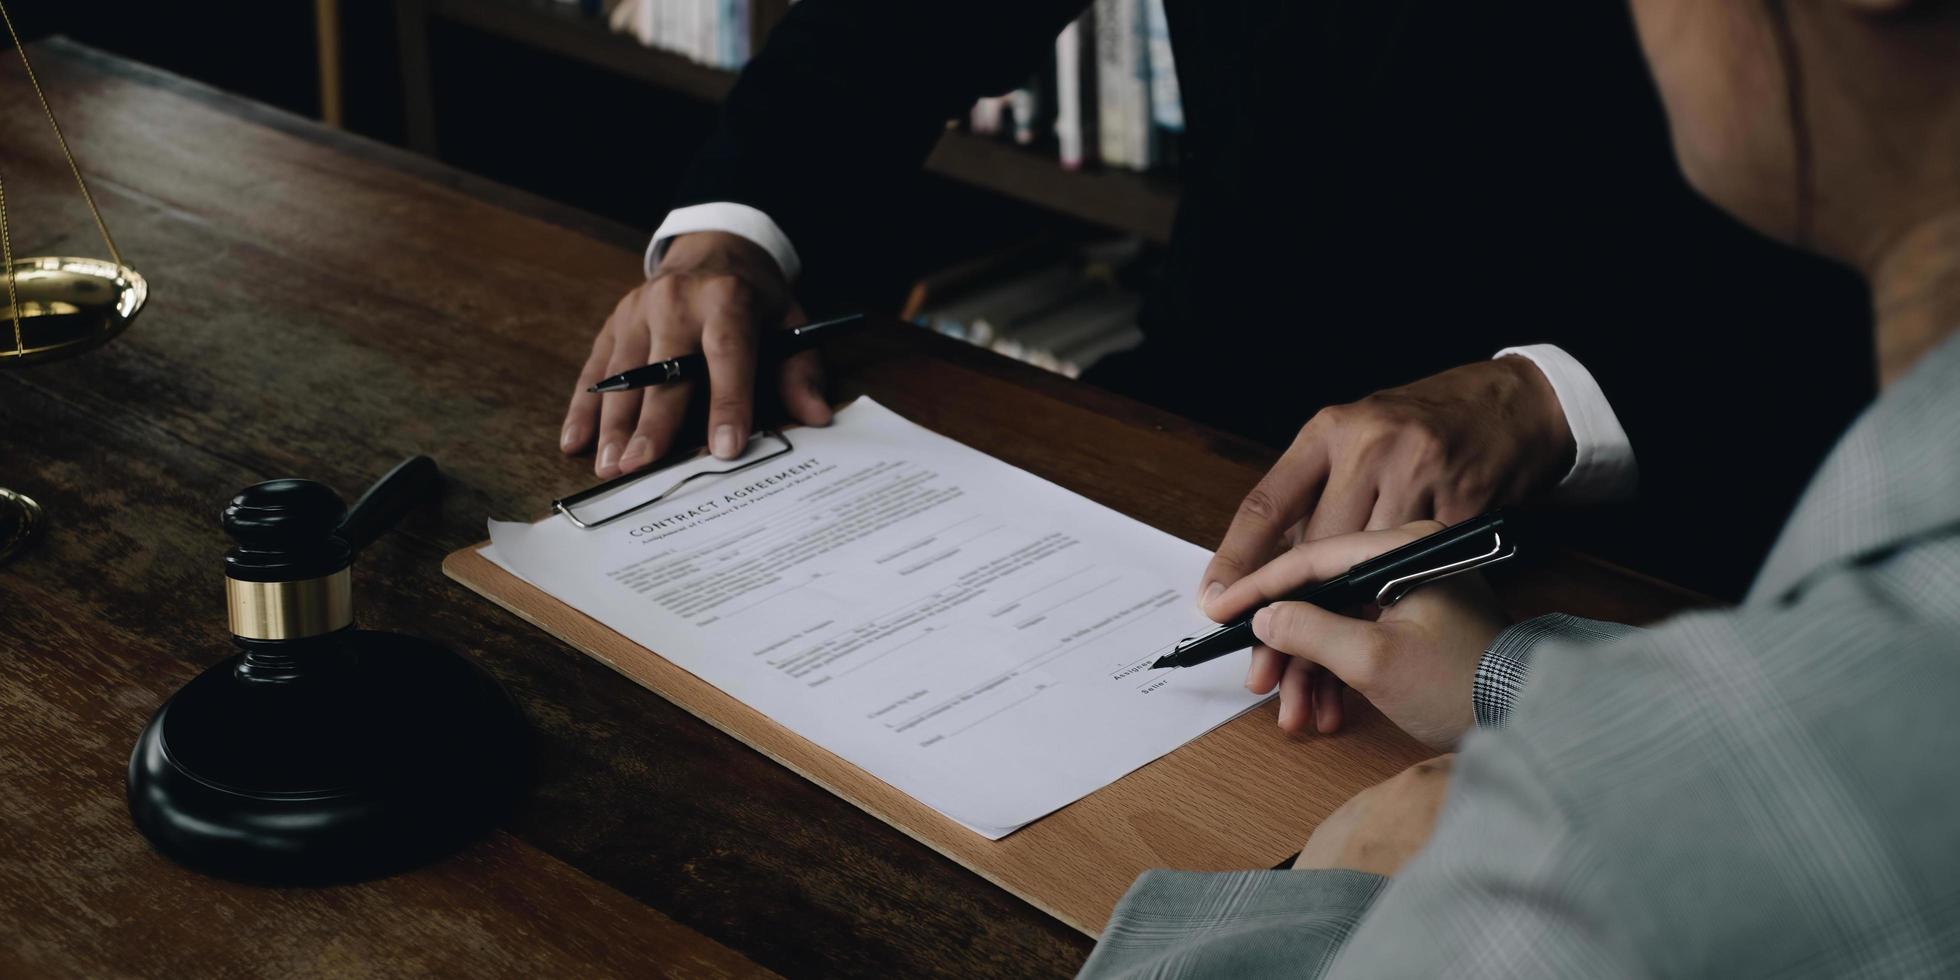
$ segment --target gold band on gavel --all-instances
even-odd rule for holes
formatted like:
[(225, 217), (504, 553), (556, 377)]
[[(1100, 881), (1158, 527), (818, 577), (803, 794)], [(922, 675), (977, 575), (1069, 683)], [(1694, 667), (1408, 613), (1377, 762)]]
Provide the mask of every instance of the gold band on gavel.
[(328, 633), (350, 625), (352, 621), (350, 569), (343, 569), (323, 577), (293, 582), (253, 582), (226, 578), (226, 588), (230, 627), (232, 634), (248, 639), (269, 640), (299, 639)]

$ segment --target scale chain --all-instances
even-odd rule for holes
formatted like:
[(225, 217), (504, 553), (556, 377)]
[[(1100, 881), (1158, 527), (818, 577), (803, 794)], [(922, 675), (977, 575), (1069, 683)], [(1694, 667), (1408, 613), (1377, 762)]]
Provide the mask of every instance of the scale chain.
[(24, 342), (21, 321), (21, 313), (16, 288), (11, 249), (10, 235), (6, 219), (4, 181), (0, 181), (0, 263), (4, 263), (9, 306), (13, 327), (17, 358), (23, 356)]
[[(5, 7), (4, 0), (0, 0), (0, 17), (16, 50), (32, 88), (61, 149), (68, 166), (75, 179), (99, 232), (103, 238), (119, 276), (125, 267), (117, 247), (60, 128), (53, 111), (39, 83), (24, 46)], [(0, 187), (0, 252), (4, 252), (8, 298), (12, 315), (17, 357), (23, 352), (21, 313), (18, 302), (7, 226), (3, 184)]]

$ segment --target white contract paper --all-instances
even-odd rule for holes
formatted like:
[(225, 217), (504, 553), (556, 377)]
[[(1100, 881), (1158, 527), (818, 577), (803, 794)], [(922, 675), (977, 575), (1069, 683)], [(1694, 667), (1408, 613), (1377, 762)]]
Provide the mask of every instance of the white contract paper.
[[(702, 477), (622, 521), (587, 530), (558, 515), (534, 524), (491, 522), (489, 557), (515, 574), (886, 782), (991, 839), (999, 838), (1145, 765), (1262, 701), (1243, 688), (1244, 654), (1177, 671), (1149, 671), (1150, 661), (1210, 623), (1193, 606), (1192, 591), (1208, 559), (1205, 551), (912, 423), (866, 398), (839, 411), (830, 427), (791, 430), (794, 451), (733, 474)], [(703, 458), (645, 478), (579, 509), (588, 520), (658, 495), (692, 470), (725, 469), (731, 464)], [(763, 436), (749, 450), (752, 459), (782, 445)]]

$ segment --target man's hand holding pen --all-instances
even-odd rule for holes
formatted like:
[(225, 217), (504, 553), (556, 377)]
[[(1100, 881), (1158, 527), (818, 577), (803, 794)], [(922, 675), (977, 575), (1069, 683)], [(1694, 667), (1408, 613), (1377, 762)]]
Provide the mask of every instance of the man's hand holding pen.
[[(596, 474), (605, 479), (643, 468), (664, 456), (676, 445), (694, 385), (679, 383), (600, 395), (586, 390), (602, 378), (656, 361), (700, 352), (708, 363), (708, 447), (723, 459), (739, 457), (753, 428), (758, 348), (762, 330), (792, 327), (804, 320), (775, 261), (759, 247), (736, 235), (705, 231), (672, 238), (655, 277), (625, 295), (596, 337), (572, 395), (561, 434), (560, 449), (569, 455), (594, 449)], [(803, 351), (768, 369), (786, 411), (793, 420), (814, 426), (828, 423), (832, 414), (824, 395), (821, 363), (816, 351)]]

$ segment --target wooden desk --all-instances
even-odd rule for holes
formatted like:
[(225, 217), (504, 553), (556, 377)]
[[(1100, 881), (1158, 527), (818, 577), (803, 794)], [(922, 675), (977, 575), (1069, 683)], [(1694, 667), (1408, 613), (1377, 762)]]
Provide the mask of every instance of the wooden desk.
[[(555, 453), (559, 414), (591, 332), (638, 272), (644, 235), (59, 40), (36, 46), (38, 64), (125, 254), (153, 283), (152, 306), (119, 342), (72, 361), (0, 375), (0, 482), (40, 497), (54, 524), (41, 546), (0, 573), (0, 975), (541, 975), (683, 974), (1066, 975), (1078, 967), (1089, 940), (444, 579), (437, 566), (444, 553), (483, 537), (485, 517), (523, 515), (590, 480), (588, 466)], [(355, 566), (358, 617), (367, 625), (416, 632), (466, 651), (510, 686), (534, 725), (541, 778), (508, 825), (449, 861), (386, 881), (320, 890), (271, 890), (204, 880), (155, 857), (129, 826), (121, 793), (127, 750), (162, 699), (227, 651), (218, 509), (236, 489), (273, 476), (308, 475), (352, 494), (407, 453), (432, 454), (449, 478), (445, 499), (381, 540)], [(1213, 542), (1271, 454), (1156, 411), (894, 324), (834, 357), (840, 397), (867, 392), (916, 420), (1197, 542)], [(16, 254), (94, 253), (100, 245), (31, 100), (0, 100), (0, 136)], [(1640, 622), (1684, 604), (1683, 595), (1576, 558), (1518, 575), (1510, 592), (1524, 611), (1552, 606)], [(26, 92), (18, 66), (0, 61), (0, 93)]]

